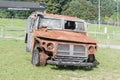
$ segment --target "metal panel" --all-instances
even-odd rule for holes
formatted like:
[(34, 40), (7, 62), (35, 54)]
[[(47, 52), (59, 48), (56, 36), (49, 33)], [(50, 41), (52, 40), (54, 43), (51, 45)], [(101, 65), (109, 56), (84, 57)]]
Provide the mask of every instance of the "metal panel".
[(75, 45), (73, 49), (74, 53), (73, 51), (73, 55), (79, 56), (83, 57), (86, 56), (86, 50), (84, 46), (77, 46)]
[(69, 45), (66, 44), (66, 45), (59, 44), (58, 47), (58, 55), (63, 55), (68, 56), (70, 51), (70, 49)]
[(55, 59), (56, 61), (60, 60), (66, 62), (83, 62), (84, 58), (77, 57), (65, 56), (59, 56)]
[(69, 51), (70, 49), (68, 44), (63, 45), (61, 44), (58, 45), (58, 50), (60, 50)]
[(57, 52), (58, 56), (70, 56), (83, 57), (87, 57), (87, 53), (86, 48), (85, 46), (75, 45), (62, 44), (58, 44), (58, 54)]

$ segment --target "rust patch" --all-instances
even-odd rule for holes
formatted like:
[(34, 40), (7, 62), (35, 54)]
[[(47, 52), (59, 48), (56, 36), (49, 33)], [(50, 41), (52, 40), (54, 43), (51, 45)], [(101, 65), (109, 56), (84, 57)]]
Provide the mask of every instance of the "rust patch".
[(40, 54), (40, 66), (45, 66), (46, 65), (46, 61), (48, 57), (44, 52), (42, 52), (38, 53)]
[(37, 30), (34, 34), (34, 36), (44, 37), (47, 38), (61, 40), (65, 40), (78, 42), (91, 43), (97, 43), (96, 40), (95, 40), (87, 35), (86, 34), (85, 35), (83, 31), (83, 33), (79, 33), (68, 30), (46, 30), (41, 29)]

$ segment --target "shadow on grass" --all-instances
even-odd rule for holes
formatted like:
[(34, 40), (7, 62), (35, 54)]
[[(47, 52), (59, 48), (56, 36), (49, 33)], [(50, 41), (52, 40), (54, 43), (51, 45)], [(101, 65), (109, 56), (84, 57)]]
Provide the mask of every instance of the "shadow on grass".
[(73, 71), (78, 70), (89, 71), (93, 71), (95, 69), (93, 68), (97, 68), (99, 67), (94, 67), (90, 68), (86, 67), (80, 67), (68, 66), (63, 67), (65, 66), (52, 66), (51, 69), (58, 70), (72, 70)]

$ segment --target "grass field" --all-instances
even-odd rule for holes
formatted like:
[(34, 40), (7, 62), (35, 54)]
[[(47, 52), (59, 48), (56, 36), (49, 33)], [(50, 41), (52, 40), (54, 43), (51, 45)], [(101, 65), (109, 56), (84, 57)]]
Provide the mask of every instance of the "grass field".
[(21, 41), (13, 39), (0, 39), (0, 80), (120, 80), (120, 60), (120, 50), (110, 49), (104, 49), (102, 48), (98, 49), (97, 54), (96, 52), (96, 57), (100, 63), (97, 68), (93, 68), (92, 70), (87, 70), (79, 68), (75, 69), (67, 68), (57, 68), (56, 66), (48, 65), (44, 67), (36, 67), (32, 65), (31, 66), (30, 60), (31, 62), (31, 54), (27, 53), (25, 50), (25, 46), (24, 41)]
[[(120, 29), (120, 25), (119, 27), (115, 26), (106, 25), (102, 25), (101, 23), (100, 30), (97, 24), (89, 24), (88, 27), (88, 31), (89, 35), (96, 39), (99, 43), (106, 44), (120, 45), (120, 30), (119, 32)], [(105, 33), (105, 27), (107, 29), (107, 33)], [(91, 33), (92, 32), (94, 33)]]
[(110, 34), (115, 33), (113, 32), (120, 32), (119, 30), (120, 28), (120, 26), (116, 27), (118, 26), (107, 25), (101, 24), (100, 27), (100, 29), (98, 25), (99, 24), (88, 24), (88, 31), (91, 32), (96, 32), (94, 31), (104, 33), (105, 27), (107, 28), (107, 33)]
[(0, 29), (3, 28), (4, 30), (3, 34), (5, 35), (3, 36), (12, 36), (23, 37), (25, 33), (25, 31), (27, 24), (27, 20), (25, 19), (6, 19), (2, 18), (1, 20), (0, 18)]

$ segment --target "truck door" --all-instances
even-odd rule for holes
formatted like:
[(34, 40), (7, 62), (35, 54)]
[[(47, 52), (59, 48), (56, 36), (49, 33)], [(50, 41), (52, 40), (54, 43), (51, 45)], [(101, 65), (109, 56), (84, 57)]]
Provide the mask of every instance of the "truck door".
[(25, 37), (26, 49), (27, 52), (30, 52), (32, 49), (32, 35), (35, 22), (35, 20), (34, 19), (29, 17), (27, 21), (27, 24)]

